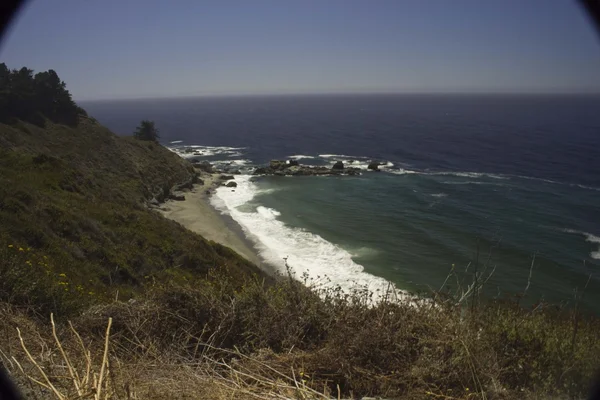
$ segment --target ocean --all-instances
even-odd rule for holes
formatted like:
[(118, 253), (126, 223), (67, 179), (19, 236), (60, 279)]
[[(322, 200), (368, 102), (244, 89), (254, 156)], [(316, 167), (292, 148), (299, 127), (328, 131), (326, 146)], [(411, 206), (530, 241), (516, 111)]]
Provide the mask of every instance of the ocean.
[[(600, 96), (542, 95), (304, 95), (300, 96), (255, 96), (85, 102), (81, 104), (91, 115), (118, 134), (131, 134), (141, 119), (153, 119), (160, 130), (162, 143), (183, 156), (205, 159), (222, 166), (240, 170), (237, 189), (219, 188), (211, 203), (222, 212), (234, 218), (265, 261), (283, 270), (286, 261), (297, 277), (307, 272), (312, 279), (348, 288), (358, 284), (380, 285), (390, 281), (399, 289), (424, 293), (440, 289), (450, 271), (455, 271), (465, 286), (476, 268), (488, 277), (483, 294), (489, 298), (521, 295), (530, 281), (524, 303), (532, 304), (542, 300), (560, 304), (575, 304), (600, 314)], [(332, 165), (336, 160), (365, 170), (359, 177), (257, 177), (250, 175), (254, 167), (273, 159), (295, 159), (306, 165)], [(380, 172), (366, 171), (372, 159), (385, 164)], [(453, 279), (446, 282), (453, 290), (458, 283)]]

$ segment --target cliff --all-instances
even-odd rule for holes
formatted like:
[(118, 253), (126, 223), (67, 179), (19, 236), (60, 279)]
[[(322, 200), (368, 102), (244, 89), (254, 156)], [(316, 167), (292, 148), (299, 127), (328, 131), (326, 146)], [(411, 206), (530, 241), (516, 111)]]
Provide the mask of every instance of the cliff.
[[(87, 303), (119, 295), (124, 299), (146, 286), (150, 278), (155, 279), (166, 274), (183, 278), (204, 276), (211, 266), (221, 265), (231, 269), (232, 275), (242, 279), (253, 274), (262, 275), (260, 270), (227, 248), (205, 239), (152, 211), (146, 206), (152, 199), (165, 197), (174, 186), (195, 181), (197, 174), (191, 164), (156, 143), (117, 136), (91, 118), (83, 116), (74, 128), (46, 121), (45, 127), (22, 122), (11, 125), (0, 124), (0, 246), (4, 262), (0, 268), (0, 295), (4, 301), (10, 295), (45, 311), (60, 311), (67, 314)], [(53, 282), (61, 280), (65, 289), (57, 298)], [(35, 282), (26, 289), (16, 289), (24, 279)], [(30, 268), (8, 267), (21, 262)]]

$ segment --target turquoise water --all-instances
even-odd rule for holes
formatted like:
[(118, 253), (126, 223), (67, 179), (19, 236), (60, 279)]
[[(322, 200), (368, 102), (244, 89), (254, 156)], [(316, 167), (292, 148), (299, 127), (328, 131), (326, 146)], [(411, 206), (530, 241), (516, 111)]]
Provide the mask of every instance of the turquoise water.
[[(259, 193), (252, 203), (279, 211), (278, 219), (288, 226), (316, 233), (328, 241), (336, 244), (351, 254), (354, 261), (364, 267), (366, 272), (391, 280), (401, 288), (412, 291), (427, 291), (440, 288), (453, 265), (468, 282), (471, 276), (464, 268), (476, 259), (478, 244), (480, 265), (488, 263), (488, 271), (496, 269), (485, 288), (490, 297), (521, 293), (526, 285), (532, 260), (535, 255), (532, 283), (528, 293), (532, 302), (542, 299), (554, 302), (571, 301), (575, 287), (581, 289), (596, 266), (591, 256), (600, 246), (572, 228), (579, 226), (578, 220), (569, 221), (568, 214), (578, 209), (580, 214), (585, 215), (584, 204), (592, 204), (597, 197), (596, 191), (518, 178), (468, 177), (445, 175), (366, 173), (358, 178), (340, 177), (266, 177), (255, 180)], [(600, 303), (600, 286), (597, 280), (592, 280), (583, 300), (591, 308)]]

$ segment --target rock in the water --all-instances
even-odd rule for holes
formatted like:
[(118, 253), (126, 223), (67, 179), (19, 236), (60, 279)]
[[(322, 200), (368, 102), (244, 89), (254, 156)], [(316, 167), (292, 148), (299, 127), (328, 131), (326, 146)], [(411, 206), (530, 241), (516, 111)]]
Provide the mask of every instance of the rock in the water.
[(278, 170), (286, 168), (287, 165), (285, 161), (279, 160), (271, 160), (269, 165), (271, 169), (276, 170)]
[(269, 171), (268, 169), (263, 167), (260, 167), (256, 169), (253, 174), (256, 175), (263, 175), (269, 173)]
[(234, 176), (232, 175), (222, 175), (218, 178), (221, 180), (230, 180), (234, 179)]
[(289, 160), (287, 160), (287, 167), (299, 166), (299, 162), (297, 160), (291, 159)]
[(172, 200), (179, 201), (183, 201), (185, 200), (185, 196), (182, 194), (172, 194), (168, 197)]
[(196, 168), (205, 172), (212, 173), (213, 173), (213, 166), (207, 161), (203, 161), (199, 163), (194, 165), (195, 167)]
[(373, 162), (369, 164), (367, 168), (370, 170), (376, 171), (380, 171), (379, 169), (379, 165), (381, 165), (377, 162)]
[(230, 181), (232, 182), (229, 182), (225, 185), (228, 187), (237, 187), (237, 183), (234, 181)]
[(211, 191), (210, 190), (206, 190), (205, 193), (207, 195), (211, 195)]
[(344, 169), (344, 165), (342, 161), (337, 161), (332, 167), (331, 169), (338, 170), (342, 170)]

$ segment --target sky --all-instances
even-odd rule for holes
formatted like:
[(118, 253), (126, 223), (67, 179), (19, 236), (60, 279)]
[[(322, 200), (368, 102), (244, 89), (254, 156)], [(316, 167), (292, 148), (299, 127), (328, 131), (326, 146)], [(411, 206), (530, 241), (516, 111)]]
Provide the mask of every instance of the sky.
[(213, 95), (380, 92), (468, 93), (475, 92), (600, 92), (600, 38), (585, 13), (574, 0), (333, 0), (111, 0), (93, 1), (71, 0), (32, 0), (24, 7), (0, 45), (0, 60), (12, 68), (26, 66), (37, 71), (54, 69), (66, 83), (75, 100), (146, 98)]

